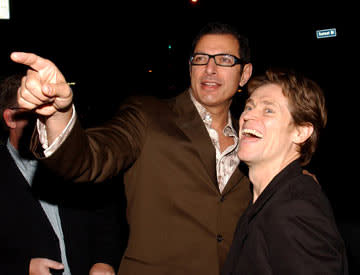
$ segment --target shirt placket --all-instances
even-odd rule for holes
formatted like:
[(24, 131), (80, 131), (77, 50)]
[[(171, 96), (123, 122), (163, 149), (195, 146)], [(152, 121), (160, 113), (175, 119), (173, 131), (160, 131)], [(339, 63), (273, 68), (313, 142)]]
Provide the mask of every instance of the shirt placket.
[(220, 151), (219, 139), (218, 134), (215, 129), (211, 128), (212, 119), (210, 113), (194, 98), (190, 92), (191, 98), (202, 119), (210, 137), (216, 152), (216, 170), (218, 185), (221, 193), (224, 189), (228, 180), (231, 176), (239, 162), (236, 154), (236, 150), (238, 143), (238, 139), (235, 130), (233, 129), (230, 115), (229, 111), (228, 118), (228, 122), (223, 131), (224, 135), (233, 137), (234, 141), (234, 144), (225, 149), (222, 154)]

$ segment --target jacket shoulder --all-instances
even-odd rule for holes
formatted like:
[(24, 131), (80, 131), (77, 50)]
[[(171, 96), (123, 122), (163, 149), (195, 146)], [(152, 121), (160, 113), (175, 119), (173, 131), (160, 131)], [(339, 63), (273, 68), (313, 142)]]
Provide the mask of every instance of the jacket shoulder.
[(129, 106), (137, 107), (146, 112), (157, 111), (159, 111), (159, 107), (169, 107), (173, 106), (175, 100), (174, 98), (166, 99), (162, 99), (157, 97), (151, 96), (131, 96), (127, 98), (126, 98), (120, 106), (119, 109), (122, 109)]
[(332, 210), (329, 202), (326, 196), (323, 192), (320, 185), (310, 176), (302, 174), (300, 174), (295, 177), (289, 180), (289, 184), (284, 188), (277, 194), (272, 207), (277, 209), (270, 212), (274, 213), (271, 215), (282, 215), (288, 213), (289, 215), (293, 215), (297, 214), (302, 215), (307, 214), (305, 213), (314, 214), (320, 212), (328, 216), (332, 216)]
[(169, 99), (163, 99), (152, 96), (132, 96), (127, 98), (120, 104), (116, 114), (121, 116), (125, 113), (131, 115), (131, 114), (135, 115), (144, 122), (151, 122), (152, 118), (167, 117), (172, 112), (175, 100), (173, 98)]

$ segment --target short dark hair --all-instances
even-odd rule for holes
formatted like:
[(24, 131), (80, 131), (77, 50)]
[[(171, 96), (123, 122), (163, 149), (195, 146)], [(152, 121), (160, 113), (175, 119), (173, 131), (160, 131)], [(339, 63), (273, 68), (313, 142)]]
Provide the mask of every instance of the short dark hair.
[(227, 34), (232, 35), (238, 40), (239, 46), (239, 57), (246, 63), (250, 63), (251, 60), (249, 43), (248, 38), (240, 34), (239, 33), (236, 28), (230, 25), (224, 23), (216, 22), (211, 22), (204, 26), (200, 31), (195, 38), (192, 43), (192, 55), (194, 52), (195, 48), (197, 44), (204, 35), (217, 34), (221, 34), (225, 35)]
[(255, 77), (250, 80), (248, 84), (248, 92), (250, 94), (259, 87), (270, 84), (274, 84), (280, 86), (284, 95), (288, 100), (290, 113), (295, 124), (300, 126), (309, 123), (313, 126), (313, 133), (305, 142), (299, 145), (299, 149), (301, 164), (305, 165), (309, 163), (316, 149), (319, 140), (320, 130), (326, 126), (327, 120), (327, 111), (325, 103), (325, 98), (322, 90), (317, 83), (312, 80), (305, 77), (302, 74), (291, 71), (277, 70), (274, 69), (266, 71), (265, 75)]
[(8, 76), (2, 79), (0, 83), (0, 110), (1, 122), (3, 129), (7, 129), (7, 127), (3, 119), (3, 114), (5, 110), (6, 109), (10, 108), (14, 108), (18, 106), (17, 101), (17, 91), (21, 84), (21, 80), (23, 76), (22, 74), (13, 74), (15, 75)]

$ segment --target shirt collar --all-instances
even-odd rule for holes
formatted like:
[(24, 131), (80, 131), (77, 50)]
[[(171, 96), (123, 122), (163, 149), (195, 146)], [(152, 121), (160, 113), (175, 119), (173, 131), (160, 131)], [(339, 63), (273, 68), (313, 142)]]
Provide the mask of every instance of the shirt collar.
[[(211, 128), (212, 118), (211, 114), (207, 110), (201, 103), (196, 100), (192, 93), (192, 89), (190, 87), (189, 90), (190, 97), (196, 108), (200, 116), (204, 123), (207, 127)], [(228, 136), (237, 136), (237, 134), (232, 124), (231, 114), (229, 110), (228, 115), (228, 120), (223, 130), (224, 134)]]
[(21, 156), (16, 148), (11, 144), (9, 138), (6, 145), (9, 152), (19, 169), (30, 185), (31, 185), (33, 177), (35, 173), (37, 167), (38, 161), (35, 159), (26, 159)]
[(16, 148), (12, 145), (9, 139), (7, 141), (6, 147), (7, 145), (7, 148), (14, 159), (19, 159), (21, 158), (19, 153)]

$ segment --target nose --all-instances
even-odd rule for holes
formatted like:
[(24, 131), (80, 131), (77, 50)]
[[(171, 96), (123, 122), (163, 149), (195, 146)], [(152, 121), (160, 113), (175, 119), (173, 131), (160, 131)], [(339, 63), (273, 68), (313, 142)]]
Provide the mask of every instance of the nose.
[(250, 123), (257, 120), (257, 114), (255, 110), (253, 109), (251, 110), (244, 110), (239, 119), (239, 129), (241, 129), (243, 128), (245, 123)]
[(241, 118), (245, 121), (249, 120), (253, 120), (257, 118), (258, 116), (258, 112), (255, 107), (250, 108), (252, 109), (245, 109), (241, 115)]
[(214, 57), (210, 57), (210, 58), (207, 65), (206, 64), (206, 68), (205, 70), (207, 74), (212, 75), (217, 73), (217, 65), (216, 65)]

